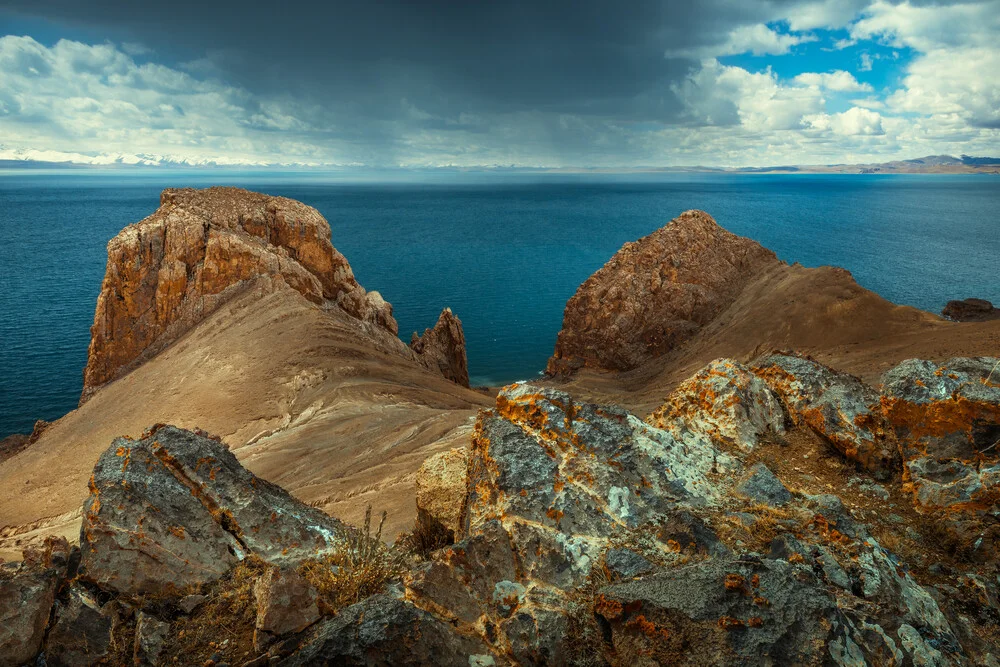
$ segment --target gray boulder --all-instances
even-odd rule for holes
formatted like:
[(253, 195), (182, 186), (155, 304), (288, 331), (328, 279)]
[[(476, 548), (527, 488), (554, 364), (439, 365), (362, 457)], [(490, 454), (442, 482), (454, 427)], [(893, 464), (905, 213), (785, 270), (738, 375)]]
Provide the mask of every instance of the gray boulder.
[(284, 667), (304, 667), (318, 665), (451, 665), (463, 667), (497, 664), (492, 651), (478, 638), (461, 634), (451, 625), (412, 605), (391, 595), (381, 593), (343, 610), (335, 617), (320, 623), (307, 633), (300, 649), (279, 663)]
[(784, 354), (769, 355), (753, 365), (753, 370), (781, 399), (793, 421), (798, 424), (805, 424), (849, 460), (856, 463), (880, 479), (888, 479), (897, 475), (900, 465), (898, 451), (890, 430), (886, 426), (881, 409), (878, 392), (853, 376), (830, 368), (807, 358)]
[(146, 433), (141, 440), (116, 439), (100, 458), (95, 469), (81, 529), (81, 577), (110, 591), (136, 594), (177, 592), (220, 578), (243, 556), (252, 553), (272, 562), (300, 560), (335, 547), (342, 541), (342, 523), (292, 498), (286, 491), (249, 473), (221, 442), (170, 426), (159, 426)]

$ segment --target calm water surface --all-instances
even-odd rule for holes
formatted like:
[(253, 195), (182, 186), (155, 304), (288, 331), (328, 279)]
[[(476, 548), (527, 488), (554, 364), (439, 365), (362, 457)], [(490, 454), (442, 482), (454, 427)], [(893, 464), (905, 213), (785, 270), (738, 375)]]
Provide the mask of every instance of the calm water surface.
[(671, 175), (632, 180), (587, 178), (534, 181), (504, 179), (477, 183), (348, 184), (312, 175), (168, 172), (67, 174), (0, 172), (0, 435), (29, 431), (35, 418), (54, 419), (75, 407), (80, 391), (93, 312), (106, 262), (105, 245), (121, 228), (155, 211), (162, 187), (231, 184), (298, 199), (317, 208), (331, 222), (333, 244), (346, 255), (362, 285), (380, 291), (393, 305), (403, 339), (433, 324), (443, 306), (450, 306), (464, 322), (472, 383), (491, 384), (531, 377), (544, 367), (561, 323), (562, 309), (579, 284), (626, 242), (648, 234), (687, 208), (705, 209), (730, 231), (759, 240), (785, 260), (812, 266), (828, 264), (849, 268), (859, 283), (891, 300), (936, 312), (950, 299), (974, 296), (1000, 301), (1000, 178), (991, 176), (785, 175)]

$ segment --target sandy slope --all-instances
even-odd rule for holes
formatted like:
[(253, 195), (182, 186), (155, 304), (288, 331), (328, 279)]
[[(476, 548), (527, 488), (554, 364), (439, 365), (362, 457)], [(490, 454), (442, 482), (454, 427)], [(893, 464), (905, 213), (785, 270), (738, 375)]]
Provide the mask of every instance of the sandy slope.
[(468, 432), (477, 409), (491, 403), (487, 397), (452, 383), (399, 353), (401, 343), (385, 330), (360, 321), (335, 308), (325, 311), (286, 286), (269, 294), (250, 283), (244, 296), (234, 299), (150, 361), (99, 391), (90, 401), (53, 424), (33, 446), (0, 466), (0, 528), (0, 558), (16, 557), (20, 541), (10, 526), (34, 527), (34, 536), (51, 532), (74, 533), (79, 519), (74, 516), (87, 494), (87, 481), (98, 455), (119, 435), (139, 436), (148, 426), (161, 421), (220, 435), (250, 469), (308, 502), (317, 502), (333, 514), (352, 521), (363, 513), (366, 502), (391, 514), (386, 534), (394, 535), (413, 524), (413, 473), (427, 455), (450, 446)]

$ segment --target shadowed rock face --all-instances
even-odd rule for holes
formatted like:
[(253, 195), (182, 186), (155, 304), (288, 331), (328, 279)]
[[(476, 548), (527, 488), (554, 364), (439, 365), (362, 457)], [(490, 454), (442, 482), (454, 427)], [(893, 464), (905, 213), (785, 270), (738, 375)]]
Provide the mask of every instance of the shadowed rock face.
[(780, 263), (775, 254), (752, 240), (737, 236), (723, 229), (704, 211), (687, 211), (658, 231), (635, 242), (625, 244), (605, 265), (580, 286), (565, 308), (563, 325), (547, 369), (550, 374), (567, 374), (583, 366), (611, 370), (627, 370), (664, 354), (691, 337), (733, 301), (750, 278), (766, 268)]
[(414, 332), (409, 346), (418, 356), (421, 361), (431, 369), (440, 371), (443, 376), (465, 387), (469, 387), (469, 378), (464, 333), (460, 319), (452, 313), (451, 308), (445, 308), (433, 328), (426, 329), (422, 337)]
[(963, 322), (974, 322), (1000, 319), (1000, 308), (996, 308), (989, 300), (971, 298), (969, 299), (949, 301), (942, 311), (942, 316), (954, 321)]
[(247, 472), (221, 442), (167, 425), (151, 430), (142, 440), (119, 439), (100, 457), (90, 484), (91, 496), (85, 504), (81, 536), (81, 578), (111, 591), (137, 593), (164, 593), (215, 581), (250, 553), (271, 561), (313, 555), (335, 546), (343, 538), (340, 522), (298, 502), (283, 490)]
[(286, 283), (315, 303), (334, 303), (356, 318), (373, 323), (395, 334), (399, 331), (389, 306), (377, 292), (368, 293), (358, 284), (346, 259), (331, 245), (329, 224), (315, 209), (293, 200), (259, 194), (233, 187), (214, 187), (203, 190), (171, 189), (163, 191), (159, 209), (147, 218), (122, 230), (108, 245), (108, 263), (96, 309), (84, 382), (84, 399), (99, 387), (165, 347), (233, 296), (248, 279), (264, 275), (277, 283)]

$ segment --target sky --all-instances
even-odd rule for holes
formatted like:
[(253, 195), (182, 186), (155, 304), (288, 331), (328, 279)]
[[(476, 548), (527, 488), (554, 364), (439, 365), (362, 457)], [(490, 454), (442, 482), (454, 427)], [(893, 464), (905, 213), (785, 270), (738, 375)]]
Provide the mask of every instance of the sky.
[(965, 1), (813, 0), (513, 0), (501, 1), (379, 0), (251, 3), (244, 0), (144, 0), (0, 0), (0, 158), (103, 163), (253, 164), (328, 167), (526, 167), (757, 166), (876, 162), (938, 154), (1000, 155), (1000, 0)]

